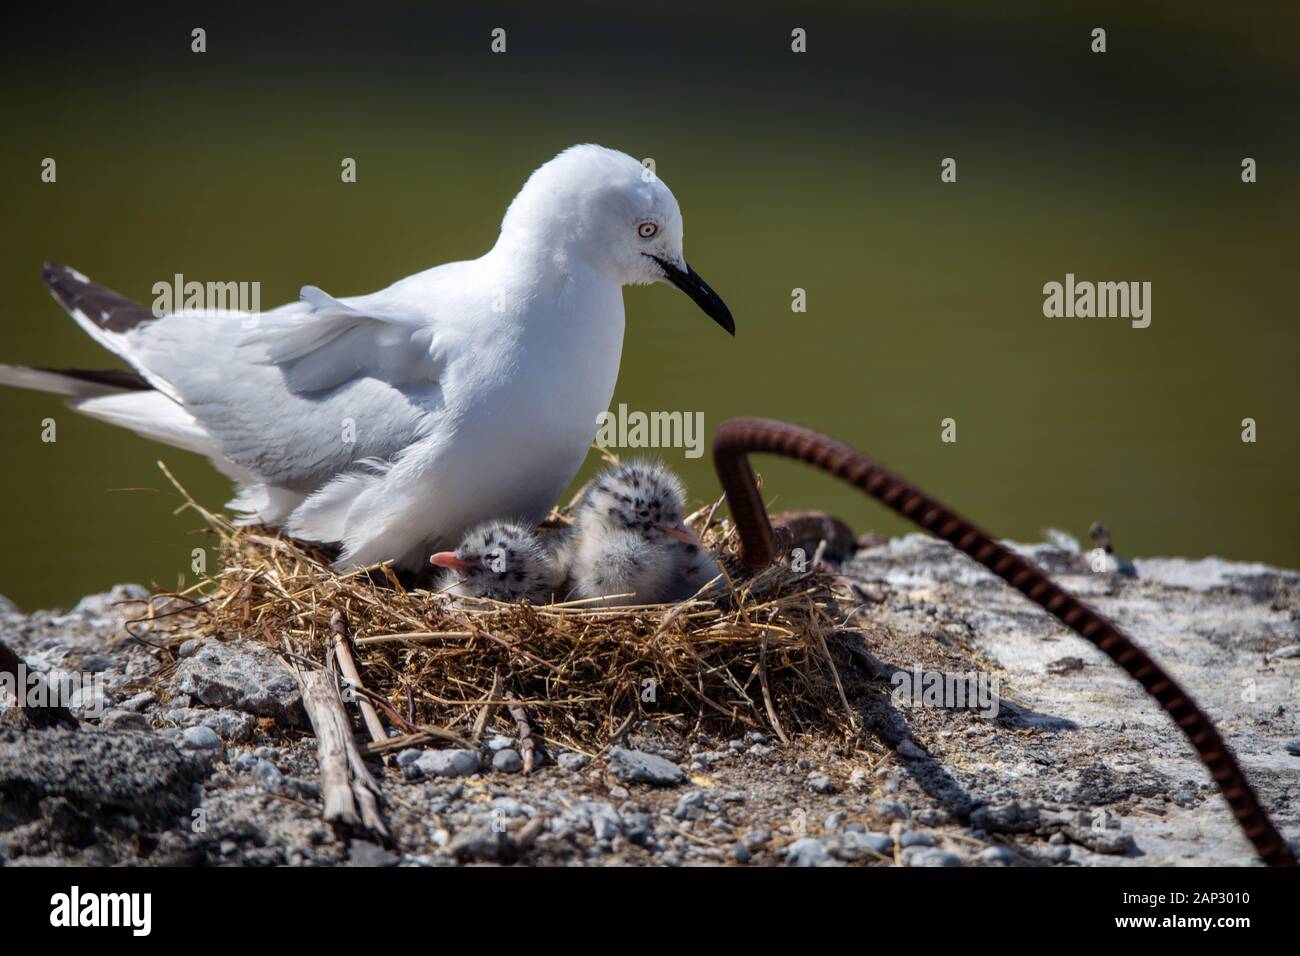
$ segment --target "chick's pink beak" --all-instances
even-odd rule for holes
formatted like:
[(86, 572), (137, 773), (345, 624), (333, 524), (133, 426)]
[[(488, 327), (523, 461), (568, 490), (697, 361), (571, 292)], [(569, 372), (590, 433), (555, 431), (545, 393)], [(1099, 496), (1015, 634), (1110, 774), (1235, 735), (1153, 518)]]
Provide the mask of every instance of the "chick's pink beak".
[(667, 535), (675, 539), (691, 545), (700, 546), (700, 541), (696, 533), (683, 522), (679, 522), (674, 525), (665, 524), (660, 526), (662, 531)]
[(471, 567), (470, 563), (462, 560), (452, 551), (444, 551), (433, 554), (430, 559), (430, 564), (440, 567), (463, 571)]

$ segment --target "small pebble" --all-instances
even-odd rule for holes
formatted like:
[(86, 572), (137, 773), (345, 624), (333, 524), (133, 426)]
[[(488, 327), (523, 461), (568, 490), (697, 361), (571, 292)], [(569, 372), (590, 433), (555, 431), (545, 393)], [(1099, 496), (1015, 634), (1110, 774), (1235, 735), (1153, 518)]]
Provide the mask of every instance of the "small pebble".
[(104, 715), (100, 725), (104, 730), (127, 731), (148, 731), (152, 729), (146, 717), (142, 714), (125, 710), (111, 710)]
[(276, 766), (267, 760), (258, 760), (253, 771), (253, 775), (258, 785), (269, 792), (276, 793), (280, 792), (282, 784), (282, 774)]
[(454, 749), (446, 750), (426, 750), (410, 765), (427, 776), (448, 777), (472, 775), (478, 771), (481, 763), (481, 758), (478, 750)]
[(98, 673), (112, 669), (118, 664), (117, 659), (109, 655), (99, 654), (93, 654), (80, 658), (79, 667), (83, 672)]
[(144, 691), (129, 698), (120, 705), (121, 709), (134, 712), (138, 712), (147, 708), (158, 700), (154, 692)]
[(985, 865), (994, 866), (1010, 866), (1014, 863), (1016, 858), (1014, 853), (1004, 846), (994, 846), (986, 849), (978, 855), (978, 860)]
[(816, 772), (809, 775), (807, 779), (807, 784), (811, 790), (817, 793), (824, 794), (830, 794), (836, 792), (836, 787), (830, 776), (823, 772)]
[(190, 749), (215, 751), (221, 749), (222, 743), (220, 737), (209, 727), (200, 725), (185, 729), (182, 733), (183, 746)]
[(495, 770), (507, 773), (517, 773), (523, 769), (523, 760), (519, 753), (512, 749), (500, 749), (493, 755), (492, 765)]
[(925, 750), (924, 750), (908, 737), (899, 743), (895, 751), (904, 759), (915, 760), (923, 759), (928, 756)]
[(905, 867), (958, 867), (962, 864), (960, 858), (952, 853), (928, 847), (917, 846), (908, 848), (900, 853), (900, 860)]
[(796, 841), (786, 848), (785, 855), (787, 865), (797, 867), (813, 867), (829, 865), (832, 861), (826, 845), (820, 840), (812, 838), (804, 838)]
[(904, 848), (915, 846), (931, 847), (935, 846), (937, 842), (933, 836), (927, 833), (915, 831), (904, 831), (899, 838), (899, 845)]
[(901, 820), (909, 818), (911, 814), (910, 809), (905, 803), (891, 798), (885, 798), (876, 802), (873, 807), (875, 814), (888, 820)]
[(576, 772), (586, 767), (590, 762), (591, 758), (584, 754), (570, 751), (560, 753), (557, 759), (559, 764), (563, 769)]
[(675, 764), (658, 755), (614, 746), (608, 754), (607, 761), (610, 772), (620, 781), (645, 783), (655, 786), (674, 786), (683, 782), (687, 775)]

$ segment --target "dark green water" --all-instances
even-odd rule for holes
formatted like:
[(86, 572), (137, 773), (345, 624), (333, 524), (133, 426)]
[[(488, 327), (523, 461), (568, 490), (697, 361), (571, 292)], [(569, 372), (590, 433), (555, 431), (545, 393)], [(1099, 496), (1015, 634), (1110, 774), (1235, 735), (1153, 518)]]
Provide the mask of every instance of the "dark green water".
[[(176, 56), (154, 69), (105, 58), (93, 71), (9, 70), (3, 95), (3, 362), (100, 365), (105, 356), (46, 295), (38, 276), (43, 258), (59, 259), (126, 294), (148, 301), (152, 284), (179, 272), (191, 278), (260, 281), (264, 307), (290, 300), (309, 282), (339, 296), (366, 292), (439, 262), (476, 256), (489, 247), (506, 204), (531, 169), (571, 142), (594, 141), (652, 158), (685, 210), (688, 258), (732, 306), (739, 333), (730, 341), (683, 296), (665, 287), (627, 289), (627, 334), (616, 400), (638, 410), (704, 411), (706, 429), (737, 413), (788, 417), (853, 442), (1001, 535), (1028, 540), (1050, 525), (1081, 535), (1100, 518), (1125, 554), (1220, 555), (1300, 566), (1300, 516), (1293, 499), (1300, 459), (1295, 288), (1299, 253), (1295, 86), (1278, 108), (1248, 110), (1167, 75), (1134, 102), (1078, 92), (1082, 56), (1043, 72), (1003, 61), (983, 67), (1013, 78), (969, 101), (918, 98), (895, 110), (877, 85), (859, 99), (815, 60), (795, 67), (777, 42), (705, 82), (693, 82), (688, 48), (675, 84), (660, 92), (638, 78), (583, 85), (540, 50), (492, 73), (478, 60), (456, 61), (427, 77), (407, 65), (281, 70), (263, 59), (227, 71)], [(229, 488), (203, 460), (70, 413), (52, 397), (0, 389), (4, 527), (0, 590), (26, 608), (60, 604), (124, 579), (173, 587), (188, 576), (197, 518), (171, 514), (179, 502), (154, 463), (161, 457), (201, 502), (218, 507)], [(1152, 326), (1139, 330), (1118, 319), (1045, 319), (1041, 286), (1070, 272), (1082, 279), (1152, 282)], [(776, 507), (823, 507), (862, 529), (899, 533), (907, 527), (859, 495), (798, 466), (762, 465)], [(1220, 67), (1269, 96), (1291, 79), (1276, 38)], [(718, 493), (708, 462), (667, 449), (698, 499)], [(1243, 155), (1259, 158), (1260, 182), (1242, 185), (1238, 166)], [(1062, 110), (1042, 87), (1056, 81), (1079, 103)], [(957, 157), (958, 183), (939, 183), (939, 160)], [(358, 183), (339, 183), (341, 157), (358, 159)], [(58, 183), (39, 182), (42, 157), (58, 159)], [(1258, 442), (1240, 441), (1242, 418), (1258, 421)], [(957, 443), (940, 442), (940, 421), (956, 419)], [(57, 419), (58, 442), (41, 442), (42, 419)], [(790, 311), (793, 288), (807, 289), (807, 313)], [(895, 79), (902, 96), (924, 63)], [(1154, 82), (1135, 66), (1133, 84)]]

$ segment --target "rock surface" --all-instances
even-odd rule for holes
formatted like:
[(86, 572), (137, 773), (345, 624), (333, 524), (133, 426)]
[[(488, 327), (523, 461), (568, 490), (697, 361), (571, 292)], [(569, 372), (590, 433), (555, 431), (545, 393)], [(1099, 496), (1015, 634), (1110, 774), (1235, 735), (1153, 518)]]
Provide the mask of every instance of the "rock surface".
[(209, 707), (234, 709), (255, 716), (271, 718), (285, 726), (305, 728), (308, 724), (296, 681), (274, 654), (259, 646), (208, 641), (194, 653), (179, 662), (171, 686), (174, 693), (192, 696), (197, 702)]
[[(168, 680), (153, 679), (170, 659), (121, 630), (143, 592), (132, 585), (86, 598), (73, 611), (21, 614), (0, 599), (0, 638), (37, 670), (83, 671), (100, 677), (103, 709), (75, 732), (7, 727), (0, 712), (0, 862), (105, 864), (382, 865), (529, 864), (556, 865), (940, 866), (1250, 864), (1254, 857), (1194, 753), (1165, 715), (1113, 663), (972, 562), (935, 540), (913, 535), (862, 550), (841, 573), (863, 592), (855, 622), (883, 677), (847, 664), (844, 673), (863, 732), (856, 750), (838, 739), (800, 738), (784, 745), (770, 729), (737, 728), (718, 738), (670, 720), (633, 725), (618, 746), (596, 756), (554, 749), (526, 776), (505, 717), (479, 750), (405, 750), (373, 768), (384, 790), (391, 844), (333, 832), (323, 822), (312, 737), (284, 730), (306, 726), (294, 683), (274, 656), (257, 645), (168, 636), (173, 647), (186, 646)], [(1300, 672), (1300, 574), (1253, 564), (1157, 559), (1115, 563), (1125, 572), (1093, 572), (1063, 535), (1021, 550), (1068, 588), (1120, 623), (1172, 672), (1213, 716), (1276, 822), (1293, 841), (1300, 835), (1300, 719), (1295, 708)], [(980, 675), (997, 695), (968, 708), (946, 707), (894, 693), (896, 674)]]

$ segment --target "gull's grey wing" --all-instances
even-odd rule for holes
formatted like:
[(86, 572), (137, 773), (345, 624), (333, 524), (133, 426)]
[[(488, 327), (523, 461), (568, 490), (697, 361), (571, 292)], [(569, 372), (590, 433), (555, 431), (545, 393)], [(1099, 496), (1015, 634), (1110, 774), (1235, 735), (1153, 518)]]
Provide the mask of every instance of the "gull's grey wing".
[(130, 332), (133, 359), (170, 383), (182, 404), (217, 442), (222, 454), (272, 485), (309, 492), (363, 462), (387, 462), (429, 431), (429, 418), (441, 410), (440, 361), (432, 352), (433, 326), (416, 318), (368, 315), (309, 286), (302, 302), (256, 316), (178, 312)]
[(249, 362), (280, 367), (288, 389), (299, 394), (327, 391), (359, 376), (372, 376), (395, 386), (427, 384), (436, 380), (440, 370), (431, 353), (433, 327), (427, 322), (404, 316), (377, 314), (372, 310), (362, 311), (312, 286), (304, 287), (300, 296), (306, 308), (268, 317), (240, 340), (239, 349)]

